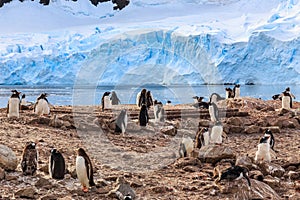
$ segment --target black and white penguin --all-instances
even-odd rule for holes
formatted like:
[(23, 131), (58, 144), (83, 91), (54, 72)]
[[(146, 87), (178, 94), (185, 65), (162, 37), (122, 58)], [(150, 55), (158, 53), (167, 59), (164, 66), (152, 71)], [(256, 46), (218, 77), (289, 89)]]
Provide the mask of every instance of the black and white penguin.
[(12, 94), (9, 99), (8, 101), (7, 110), (7, 114), (8, 118), (15, 117), (19, 118), (20, 106), (20, 96), (19, 96), (21, 92), (19, 92), (16, 90), (11, 90)]
[(151, 92), (152, 91), (147, 91), (146, 94), (146, 104), (148, 109), (150, 109), (151, 105), (152, 107), (154, 103), (153, 99), (153, 96)]
[(210, 97), (210, 101), (209, 102), (213, 103), (211, 102), (216, 103), (221, 100), (222, 100), (226, 99), (220, 96), (220, 95), (216, 93), (212, 93)]
[(292, 103), (293, 101), (291, 100), (296, 98), (291, 92), (289, 87), (288, 87), (284, 90), (289, 94), (290, 98), (290, 108), (292, 108)]
[(240, 84), (235, 84), (234, 88), (233, 89), (233, 94), (234, 98), (240, 98)]
[(53, 148), (50, 153), (51, 153), (49, 157), (49, 174), (51, 178), (56, 179), (64, 179), (65, 169), (65, 162), (64, 158), (60, 152), (57, 149)]
[(226, 94), (226, 99), (231, 98), (235, 97), (234, 96), (233, 91), (231, 88), (225, 88)]
[(282, 98), (280, 94), (276, 94), (272, 96), (273, 101), (274, 100), (278, 100), (276, 99), (282, 100)]
[(251, 183), (249, 177), (249, 170), (247, 168), (239, 166), (232, 166), (223, 171), (215, 182), (218, 183), (222, 180), (226, 180), (231, 181), (239, 180), (244, 177), (247, 181), (249, 186), (251, 186)]
[(261, 138), (258, 145), (258, 150), (256, 152), (255, 158), (255, 162), (271, 162), (270, 145), (270, 136), (265, 136)]
[(48, 94), (46, 93), (42, 93), (37, 99), (37, 100), (34, 106), (34, 113), (40, 116), (43, 115), (49, 115), (50, 113), (50, 108), (49, 103), (47, 99)]
[(212, 102), (213, 103), (209, 103), (209, 108), (208, 108), (209, 110), (210, 118), (212, 122), (216, 122), (219, 121), (219, 112), (218, 108), (216, 104)]
[(111, 103), (109, 95), (110, 95), (110, 92), (104, 92), (103, 97), (102, 95), (101, 101), (102, 111), (104, 111), (104, 109), (110, 109), (111, 107)]
[(291, 98), (290, 94), (286, 91), (285, 91), (281, 94), (283, 95), (282, 98), (282, 109), (285, 109), (290, 110), (291, 108)]
[(270, 137), (269, 144), (270, 144), (270, 148), (274, 151), (275, 151), (274, 148), (275, 143), (275, 139), (273, 134), (271, 130), (267, 129), (264, 134), (264, 137)]
[(37, 170), (38, 164), (38, 152), (36, 148), (36, 143), (34, 142), (27, 142), (24, 149), (23, 150), (21, 163), (21, 167), (24, 175), (34, 175)]
[(85, 192), (88, 192), (90, 186), (95, 186), (95, 184), (93, 178), (93, 167), (90, 159), (86, 153), (84, 149), (80, 148), (77, 150), (76, 163), (76, 169), (77, 177), (80, 182), (82, 186), (82, 190)]
[(196, 134), (194, 147), (199, 149), (203, 146), (205, 146), (209, 144), (210, 140), (210, 134), (208, 128), (201, 128), (201, 130), (200, 128)]
[(144, 87), (137, 95), (136, 101), (136, 105), (139, 107), (141, 107), (144, 103), (145, 105), (147, 104), (147, 100), (146, 95), (147, 91)]
[(213, 144), (220, 144), (218, 145), (222, 144), (222, 140), (223, 128), (222, 123), (219, 121), (218, 120), (212, 128), (211, 131), (210, 143)]
[(144, 104), (143, 104), (140, 110), (139, 117), (139, 122), (140, 126), (146, 126), (149, 120), (148, 111), (147, 106)]
[(121, 104), (121, 103), (115, 91), (113, 91), (112, 90), (110, 99), (111, 101), (111, 105), (116, 105)]
[(191, 156), (191, 152), (192, 152), (194, 148), (194, 144), (193, 140), (189, 137), (185, 138), (183, 138), (180, 144), (179, 151), (179, 156), (182, 157), (189, 157)]
[(128, 117), (127, 112), (124, 108), (120, 113), (116, 120), (115, 134), (116, 133), (120, 133), (124, 134), (126, 131), (128, 121)]
[(169, 105), (167, 106), (172, 105), (172, 102), (169, 100), (167, 100), (166, 105)]
[(163, 122), (164, 122), (165, 118), (165, 111), (163, 107), (163, 104), (162, 103), (157, 101), (156, 99), (154, 102), (154, 113), (155, 121), (156, 123)]

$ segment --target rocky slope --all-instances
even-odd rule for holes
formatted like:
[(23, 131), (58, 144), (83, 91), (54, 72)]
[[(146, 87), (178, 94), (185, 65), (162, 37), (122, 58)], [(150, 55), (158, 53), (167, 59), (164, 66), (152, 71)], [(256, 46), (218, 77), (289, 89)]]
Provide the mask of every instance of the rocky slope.
[[(52, 108), (51, 117), (38, 117), (29, 110), (23, 110), (19, 119), (8, 119), (4, 107), (0, 113), (0, 143), (12, 149), (16, 156), (18, 165), (15, 170), (3, 170), (4, 166), (0, 169), (0, 199), (20, 199), (24, 198), (41, 199), (117, 199), (113, 194), (106, 195), (116, 187), (118, 177), (124, 177), (136, 194), (137, 199), (251, 199), (264, 199), (268, 198), (279, 199), (300, 199), (300, 164), (299, 113), (300, 103), (295, 102), (293, 111), (280, 111), (280, 101), (266, 101), (250, 98), (236, 99), (222, 102), (224, 112), (222, 120), (227, 137), (221, 147), (207, 147), (221, 151), (228, 148), (231, 153), (226, 158), (221, 155), (225, 150), (219, 154), (213, 153), (214, 159), (201, 157), (197, 154), (190, 158), (179, 158), (178, 153), (179, 143), (183, 136), (194, 137), (199, 126), (204, 127), (211, 126), (206, 110), (198, 109), (188, 105), (165, 106), (167, 113), (167, 119), (165, 124), (155, 124), (152, 120), (146, 128), (140, 128), (137, 124), (136, 118), (138, 111), (134, 105), (121, 105), (112, 110), (100, 111), (100, 107), (79, 107), (73, 108), (69, 106)], [(75, 171), (75, 150), (80, 147), (85, 148), (92, 159), (95, 171), (94, 175), (97, 186), (92, 188), (88, 193), (82, 192)], [(240, 165), (246, 166), (250, 171), (251, 182), (252, 186), (248, 188), (245, 180), (230, 182), (222, 181), (220, 185), (215, 185), (214, 168), (223, 169), (229, 166), (230, 162), (236, 162)], [(275, 149), (279, 153), (272, 153), (272, 162), (268, 164), (255, 164), (253, 160), (259, 139), (267, 127), (273, 131), (276, 140)], [(24, 146), (27, 141), (38, 141), (39, 161), (39, 169), (35, 176), (23, 176), (19, 164)], [(48, 157), (53, 146), (61, 151), (66, 160), (67, 170), (64, 180), (57, 181), (50, 178), (48, 172)], [(121, 108), (126, 108), (130, 115), (128, 128), (125, 134), (117, 135), (113, 134), (114, 125), (113, 121)], [(208, 152), (207, 148), (198, 150)], [(150, 109), (150, 117), (154, 113)]]

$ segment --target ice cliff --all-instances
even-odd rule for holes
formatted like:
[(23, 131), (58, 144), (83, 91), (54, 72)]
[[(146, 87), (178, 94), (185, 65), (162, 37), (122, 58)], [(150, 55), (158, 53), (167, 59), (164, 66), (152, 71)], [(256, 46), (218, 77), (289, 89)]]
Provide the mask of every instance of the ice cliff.
[[(70, 3), (49, 6), (41, 15), (48, 20), (49, 27), (38, 27), (46, 22), (35, 20), (29, 15), (25, 15), (25, 19), (33, 21), (32, 29), (24, 26), (22, 30), (12, 26), (7, 27), (10, 31), (0, 30), (0, 84), (57, 85), (89, 84), (110, 85), (126, 85), (162, 84), (166, 85), (183, 84), (217, 84), (230, 83), (253, 84), (300, 84), (300, 54), (299, 50), (300, 20), (300, 2), (275, 0), (263, 2), (256, 0), (250, 2), (245, 0), (236, 1), (188, 0), (174, 1), (170, 0), (156, 1), (136, 0), (122, 11), (102, 10), (98, 14), (98, 10), (79, 12), (80, 6)], [(20, 8), (16, 9), (19, 3), (5, 6), (0, 12), (9, 16)], [(36, 4), (28, 2), (24, 4), (34, 10), (40, 7)], [(51, 12), (56, 13), (58, 17), (49, 17)], [(0, 26), (6, 25), (0, 19)], [(66, 20), (59, 23), (59, 18)], [(71, 20), (78, 20), (77, 24)]]

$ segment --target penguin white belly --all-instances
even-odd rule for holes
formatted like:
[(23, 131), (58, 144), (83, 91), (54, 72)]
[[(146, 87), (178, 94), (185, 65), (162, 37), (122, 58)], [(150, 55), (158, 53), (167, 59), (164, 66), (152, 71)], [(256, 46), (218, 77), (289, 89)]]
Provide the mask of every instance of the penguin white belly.
[(217, 103), (217, 95), (212, 95), (211, 99), (211, 103)]
[(50, 113), (50, 109), (47, 101), (43, 99), (39, 99), (41, 100), (38, 100), (35, 110), (35, 114), (39, 115), (39, 116), (44, 114), (49, 115)]
[(212, 129), (211, 137), (210, 139), (210, 143), (215, 144), (215, 143), (220, 144), (222, 143), (222, 137), (223, 127), (221, 126), (214, 126)]
[(127, 126), (127, 121), (128, 119), (127, 114), (125, 115), (123, 120), (124, 120), (122, 123), (121, 127), (122, 133), (125, 133)]
[(104, 107), (105, 109), (109, 109), (113, 107), (112, 106), (111, 101), (109, 96), (105, 96), (104, 99)]
[(229, 91), (226, 91), (226, 99), (230, 98), (229, 97)]
[(89, 187), (89, 180), (85, 164), (85, 159), (81, 156), (77, 156), (76, 159), (76, 169), (77, 177), (82, 186), (87, 187)]
[(139, 106), (139, 100), (141, 96), (141, 95), (140, 91), (137, 95), (136, 100), (136, 105)]
[(207, 131), (203, 133), (204, 141), (204, 146), (208, 145), (210, 141), (210, 136), (208, 131)]
[(236, 88), (235, 91), (235, 97), (233, 98), (240, 98), (240, 88)]
[(216, 122), (217, 121), (214, 110), (213, 106), (209, 106), (209, 111), (210, 117), (212, 122)]
[(9, 110), (8, 115), (9, 119), (11, 117), (17, 117), (18, 119), (19, 115), (19, 108), (20, 100), (17, 98), (10, 98), (9, 101)]
[(189, 137), (187, 138), (183, 138), (182, 143), (184, 144), (187, 154), (188, 157), (190, 157), (191, 153), (192, 152), (194, 147), (194, 143), (192, 139)]
[(271, 162), (270, 147), (271, 146), (267, 143), (260, 143), (262, 144), (258, 144), (258, 149), (255, 156), (255, 160), (256, 162), (258, 161), (262, 161)]
[(158, 114), (158, 108), (159, 110), (158, 105), (156, 105), (153, 107), (154, 111), (153, 109), (155, 120), (155, 122), (158, 122), (158, 117), (159, 119)]
[(290, 97), (288, 96), (283, 96), (282, 99), (282, 108), (285, 109), (290, 109)]
[(198, 103), (198, 99), (194, 99), (194, 103)]

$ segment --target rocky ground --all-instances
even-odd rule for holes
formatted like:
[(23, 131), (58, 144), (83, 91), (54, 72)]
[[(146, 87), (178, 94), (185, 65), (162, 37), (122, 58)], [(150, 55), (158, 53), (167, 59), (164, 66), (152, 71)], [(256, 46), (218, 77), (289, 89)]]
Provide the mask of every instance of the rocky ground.
[[(41, 199), (117, 199), (113, 192), (106, 195), (118, 185), (117, 181), (118, 177), (124, 177), (129, 185), (135, 192), (137, 199), (263, 199), (300, 199), (300, 140), (299, 136), (300, 128), (300, 103), (295, 102), (292, 111), (280, 110), (281, 101), (266, 101), (250, 98), (245, 98), (234, 100), (227, 100), (220, 103), (224, 131), (227, 136), (221, 146), (209, 146), (205, 148), (197, 149), (191, 158), (179, 158), (178, 149), (182, 137), (194, 137), (198, 128), (211, 126), (207, 110), (194, 108), (190, 105), (165, 106), (167, 113), (167, 121), (163, 124), (155, 124), (152, 119), (147, 128), (140, 128), (137, 123), (138, 108), (134, 105), (122, 105), (102, 112), (99, 107), (84, 107), (56, 106), (51, 109), (51, 116), (39, 117), (33, 114), (31, 110), (23, 110), (19, 119), (8, 119), (4, 108), (0, 110), (0, 167), (0, 199), (20, 199), (24, 198)], [(76, 177), (75, 164), (75, 150), (82, 146), (91, 157), (94, 167), (94, 175), (97, 186), (90, 189), (88, 193), (83, 193)], [(223, 169), (229, 166), (229, 160), (245, 166), (250, 170), (251, 188), (246, 187), (246, 183), (244, 179), (230, 183), (223, 180), (219, 186), (214, 183), (214, 167)], [(272, 154), (272, 163), (255, 164), (253, 160), (259, 139), (267, 127), (273, 131), (276, 140), (275, 148), (278, 152)], [(22, 176), (20, 165), (21, 155), (26, 141), (36, 141), (39, 153), (39, 169), (35, 176)], [(64, 180), (52, 180), (48, 173), (48, 157), (53, 146), (61, 151), (66, 161), (67, 169)], [(114, 121), (119, 110), (125, 108), (130, 113), (128, 128), (125, 134), (117, 135), (113, 133)], [(13, 152), (5, 151), (3, 145), (10, 148)], [(11, 160), (4, 159), (12, 156)], [(153, 116), (152, 109), (149, 116)]]

